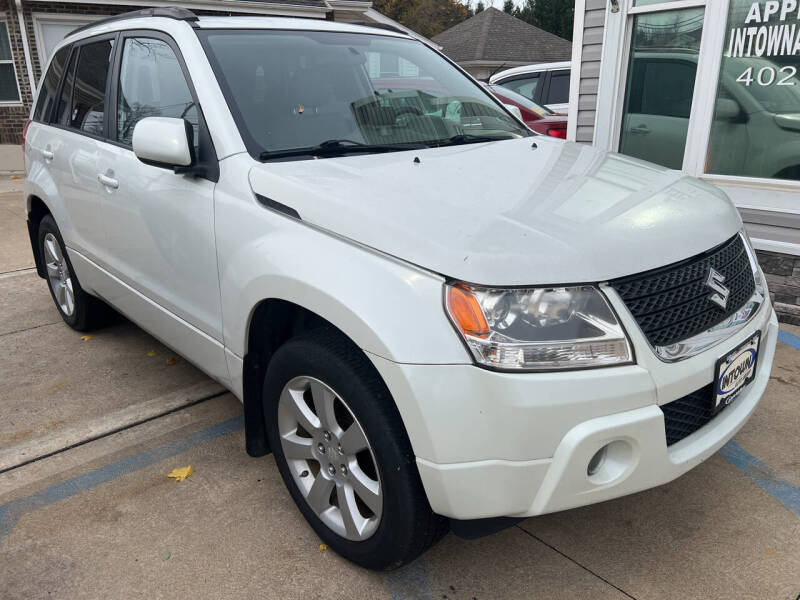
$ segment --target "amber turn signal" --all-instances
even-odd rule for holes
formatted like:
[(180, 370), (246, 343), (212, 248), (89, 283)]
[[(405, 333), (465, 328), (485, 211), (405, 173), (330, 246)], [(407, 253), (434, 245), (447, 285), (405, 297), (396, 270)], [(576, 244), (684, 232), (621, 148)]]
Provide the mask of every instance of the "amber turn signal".
[(448, 311), (455, 324), (463, 334), (481, 338), (487, 338), (491, 332), (478, 302), (473, 293), (467, 288), (460, 286), (447, 286), (447, 305)]

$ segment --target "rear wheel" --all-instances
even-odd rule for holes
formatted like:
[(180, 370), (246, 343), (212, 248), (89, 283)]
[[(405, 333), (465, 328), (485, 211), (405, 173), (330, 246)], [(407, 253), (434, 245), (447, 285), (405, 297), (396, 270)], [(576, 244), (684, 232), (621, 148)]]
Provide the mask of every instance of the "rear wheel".
[(282, 477), (301, 512), (322, 540), (344, 557), (366, 568), (391, 569), (413, 560), (446, 532), (446, 520), (432, 513), (417, 472), (414, 456), (399, 414), (387, 389), (363, 353), (335, 331), (321, 330), (289, 341), (276, 352), (269, 365), (264, 388), (264, 403), (269, 441)]
[(47, 215), (40, 221), (38, 238), (40, 252), (46, 271), (48, 286), (55, 304), (63, 320), (72, 328), (79, 331), (87, 331), (105, 322), (108, 318), (111, 311), (102, 301), (86, 293), (81, 287), (68, 256), (59, 230), (51, 215)]

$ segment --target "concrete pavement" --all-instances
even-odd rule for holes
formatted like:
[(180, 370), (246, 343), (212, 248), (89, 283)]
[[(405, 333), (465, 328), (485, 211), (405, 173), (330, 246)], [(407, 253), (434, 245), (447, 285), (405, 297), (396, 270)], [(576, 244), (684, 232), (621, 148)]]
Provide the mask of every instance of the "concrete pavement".
[(23, 184), (22, 179), (14, 179), (0, 176), (0, 273), (4, 274), (12, 271), (34, 267), (26, 223), (26, 216), (24, 204), (21, 192)]
[(2, 144), (0, 147), (0, 174), (4, 175), (11, 173), (21, 173), (25, 170), (22, 149), (20, 145), (12, 144)]
[[(271, 456), (253, 460), (245, 455), (240, 403), (230, 394), (207, 393), (216, 385), (135, 326), (123, 321), (84, 340), (61, 323), (43, 281), (29, 272), (8, 273), (33, 266), (23, 220), (6, 218), (5, 208), (21, 205), (19, 193), (0, 193), (0, 236), (18, 240), (0, 247), (0, 451), (41, 444), (50, 436), (93, 430), (87, 425), (113, 421), (118, 427), (0, 474), (0, 597), (4, 600), (47, 598), (314, 598), (462, 599), (513, 598), (745, 598), (797, 600), (800, 588), (800, 350), (789, 336), (779, 344), (771, 382), (758, 411), (729, 446), (688, 474), (667, 485), (618, 500), (528, 520), (493, 536), (468, 543), (450, 534), (420, 560), (394, 573), (377, 574), (358, 569), (324, 548), (298, 512), (285, 489)], [(192, 464), (196, 473), (180, 484), (166, 477), (170, 470)], [(173, 404), (177, 393), (200, 401), (202, 389), (209, 398), (183, 407)], [(141, 419), (143, 408), (167, 414)], [(800, 336), (800, 328), (782, 327), (789, 334)]]

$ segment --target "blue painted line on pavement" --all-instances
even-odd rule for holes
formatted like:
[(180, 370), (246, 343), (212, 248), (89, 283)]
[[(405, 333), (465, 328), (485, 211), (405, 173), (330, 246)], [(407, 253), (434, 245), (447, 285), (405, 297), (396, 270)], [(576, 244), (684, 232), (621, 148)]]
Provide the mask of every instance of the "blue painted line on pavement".
[(746, 451), (736, 442), (732, 440), (720, 449), (721, 454), (731, 463), (740, 470), (749, 478), (794, 514), (800, 517), (800, 491), (787, 481), (781, 478), (774, 470)]
[(68, 498), (82, 492), (170, 457), (177, 455), (201, 444), (206, 443), (241, 429), (244, 424), (243, 417), (238, 416), (193, 433), (179, 439), (125, 458), (51, 486), (29, 496), (14, 500), (0, 506), (0, 547), (23, 515)]
[(778, 335), (778, 340), (797, 349), (800, 349), (800, 337), (789, 332), (784, 330), (779, 330)]

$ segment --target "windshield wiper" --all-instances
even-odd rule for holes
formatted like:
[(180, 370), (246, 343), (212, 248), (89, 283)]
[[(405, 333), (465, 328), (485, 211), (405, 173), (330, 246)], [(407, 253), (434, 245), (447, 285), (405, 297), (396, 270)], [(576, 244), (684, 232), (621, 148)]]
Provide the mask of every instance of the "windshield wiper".
[(339, 156), (351, 153), (378, 153), (422, 149), (430, 146), (426, 143), (419, 142), (413, 143), (383, 144), (367, 144), (351, 140), (342, 139), (326, 140), (318, 145), (278, 150), (267, 150), (260, 153), (259, 159), (263, 161), (272, 159), (302, 156), (319, 156), (326, 157)]
[(482, 143), (513, 139), (513, 136), (473, 136), (465, 134), (458, 134), (447, 138), (439, 139), (427, 142), (430, 146), (438, 147), (445, 146), (450, 146), (474, 143)]

